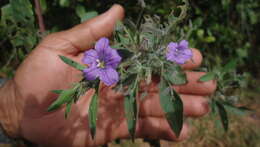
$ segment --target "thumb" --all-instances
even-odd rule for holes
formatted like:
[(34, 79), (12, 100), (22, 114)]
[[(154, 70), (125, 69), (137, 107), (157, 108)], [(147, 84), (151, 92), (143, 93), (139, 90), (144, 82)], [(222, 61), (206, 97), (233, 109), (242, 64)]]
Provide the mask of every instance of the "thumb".
[(74, 27), (68, 30), (58, 33), (56, 37), (61, 39), (64, 40), (69, 41), (74, 48), (74, 52), (83, 51), (92, 47), (95, 41), (102, 37), (107, 37), (111, 35), (118, 20), (122, 20), (124, 16), (124, 8), (121, 6), (116, 4), (112, 6), (109, 10), (102, 14), (85, 22)]

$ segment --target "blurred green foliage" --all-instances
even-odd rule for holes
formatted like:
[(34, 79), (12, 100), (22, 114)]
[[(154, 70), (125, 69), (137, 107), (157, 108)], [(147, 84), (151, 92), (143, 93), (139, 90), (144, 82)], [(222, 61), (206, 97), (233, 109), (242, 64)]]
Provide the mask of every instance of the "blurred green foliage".
[[(184, 21), (177, 25), (176, 33), (183, 38), (173, 38), (173, 40), (185, 39), (189, 40), (191, 46), (200, 49), (204, 57), (204, 61), (202, 66), (199, 70), (212, 72), (216, 73), (232, 60), (236, 60), (236, 66), (230, 71), (219, 79), (222, 91), (215, 94), (218, 97), (222, 97), (224, 93), (230, 101), (237, 101), (238, 97), (244, 94), (242, 88), (260, 90), (255, 86), (259, 85), (259, 80), (252, 80), (260, 77), (260, 19), (260, 0), (214, 0), (216, 1), (204, 0), (197, 1), (193, 0), (189, 0), (189, 8), (187, 16)], [(12, 77), (17, 67), (23, 60), (33, 49), (45, 35), (72, 27), (97, 15), (105, 11), (115, 3), (119, 3), (125, 7), (126, 18), (135, 22), (139, 20), (140, 13), (153, 16), (156, 15), (161, 17), (159, 21), (163, 24), (171, 12), (178, 16), (179, 10), (176, 6), (182, 4), (182, 0), (87, 0), (38, 0), (40, 1), (46, 32), (43, 33), (39, 31), (39, 26), (35, 9), (35, 0), (0, 0), (0, 6), (1, 10), (0, 15), (0, 77)], [(238, 84), (241, 89), (236, 89)], [(234, 92), (237, 95), (233, 96)]]
[[(174, 13), (179, 13), (175, 6), (182, 3), (182, 0), (171, 1), (167, 0), (152, 0), (148, 1), (140, 0), (134, 0), (132, 1), (126, 0), (54, 0), (50, 1), (46, 0), (39, 0), (41, 5), (44, 21), (47, 31), (43, 34), (39, 32), (39, 27), (36, 15), (34, 11), (35, 5), (34, 0), (2, 0), (0, 3), (1, 10), (0, 33), (1, 40), (0, 43), (0, 72), (6, 76), (13, 76), (12, 72), (21, 62), (24, 58), (36, 45), (43, 36), (49, 33), (67, 29), (99, 14), (105, 11), (115, 3), (122, 4), (126, 10), (126, 18), (134, 20), (137, 20), (140, 12), (144, 9), (144, 14), (157, 15), (163, 18), (169, 14), (174, 10)], [(256, 76), (258, 73), (260, 55), (259, 48), (259, 38), (260, 2), (256, 0), (241, 0), (237, 1), (225, 0), (207, 1), (209, 0), (203, 0), (199, 1), (190, 1), (190, 6), (188, 16), (179, 26), (179, 33), (186, 33), (185, 38), (191, 42), (192, 46), (201, 49), (204, 55), (208, 59), (204, 63), (208, 66), (216, 65), (219, 66), (228, 62), (230, 58), (238, 58), (239, 62), (238, 64), (241, 70), (249, 72)], [(165, 20), (161, 19), (162, 23)]]

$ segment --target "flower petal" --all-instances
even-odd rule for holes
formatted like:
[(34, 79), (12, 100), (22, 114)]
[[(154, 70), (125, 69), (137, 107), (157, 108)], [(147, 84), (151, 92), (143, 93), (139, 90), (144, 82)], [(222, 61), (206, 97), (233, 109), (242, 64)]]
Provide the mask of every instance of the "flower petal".
[(109, 47), (110, 52), (109, 53), (107, 57), (106, 55), (104, 62), (105, 60), (106, 66), (107, 67), (109, 67), (116, 68), (120, 62), (122, 58), (121, 59), (121, 55), (120, 57), (118, 53), (116, 50)]
[(101, 50), (107, 48), (109, 46), (109, 42), (108, 38), (103, 37), (101, 38), (96, 42), (95, 47), (96, 50)]
[(180, 52), (179, 53), (177, 56), (176, 60), (175, 58), (176, 61), (174, 61), (178, 64), (183, 64), (188, 61), (188, 60), (192, 58), (192, 51), (189, 49), (185, 49)]
[(193, 54), (191, 50), (192, 49), (186, 49), (182, 51), (184, 55), (190, 58), (194, 55)]
[(166, 54), (166, 59), (170, 61), (174, 62), (178, 64), (183, 64), (191, 58), (193, 57), (191, 49), (188, 48), (188, 42), (186, 40), (182, 40), (179, 44), (172, 42), (168, 45), (168, 50)]
[(178, 44), (174, 42), (170, 42), (167, 47), (169, 51), (170, 50), (175, 50), (178, 46)]
[(82, 62), (85, 64), (91, 64), (96, 63), (97, 58), (98, 60), (98, 55), (96, 51), (97, 50), (90, 49), (92, 50), (89, 50), (84, 53), (84, 58), (83, 56)]
[(166, 55), (166, 59), (170, 61), (173, 61), (174, 63), (175, 54), (174, 56), (174, 51), (170, 50), (169, 50)]
[(112, 68), (103, 68), (105, 69), (101, 69), (100, 72), (99, 77), (102, 82), (104, 82), (105, 85), (109, 86), (114, 84), (118, 82), (119, 80), (119, 76), (116, 70)]
[(179, 44), (178, 48), (181, 49), (187, 49), (188, 47), (188, 41), (184, 40), (182, 40)]
[(100, 74), (100, 69), (95, 66), (92, 66), (83, 70), (84, 76), (87, 80), (95, 80)]
[(104, 37), (100, 39), (96, 42), (95, 47), (96, 50), (98, 54), (100, 60), (104, 60), (104, 56), (105, 58), (107, 53), (106, 51), (109, 46), (109, 40), (106, 38)]
[(187, 60), (184, 58), (178, 57), (174, 59), (174, 62), (178, 64), (184, 64)]

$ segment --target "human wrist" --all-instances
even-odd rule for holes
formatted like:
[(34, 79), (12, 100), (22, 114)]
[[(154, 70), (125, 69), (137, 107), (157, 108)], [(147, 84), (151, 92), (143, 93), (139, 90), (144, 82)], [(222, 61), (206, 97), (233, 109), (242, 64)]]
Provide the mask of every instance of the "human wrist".
[(7, 135), (13, 138), (19, 138), (20, 136), (20, 122), (22, 114), (22, 103), (21, 99), (17, 98), (19, 97), (19, 94), (16, 88), (15, 84), (13, 80), (8, 80), (0, 89), (0, 124), (3, 129)]

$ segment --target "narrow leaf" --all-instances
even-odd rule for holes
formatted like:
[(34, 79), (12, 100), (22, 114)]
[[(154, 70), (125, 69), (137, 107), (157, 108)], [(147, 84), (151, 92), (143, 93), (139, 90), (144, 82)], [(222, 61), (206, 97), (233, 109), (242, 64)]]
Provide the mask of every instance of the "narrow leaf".
[(63, 90), (56, 101), (55, 101), (48, 107), (47, 111), (52, 111), (57, 109), (62, 105), (68, 102), (72, 99), (74, 94), (75, 94), (76, 91), (74, 89), (70, 89), (68, 90)]
[(241, 111), (249, 111), (253, 112), (254, 110), (249, 108), (245, 106), (235, 106), (234, 104), (227, 102), (222, 102), (224, 106), (229, 107), (231, 107), (235, 109), (239, 109)]
[(222, 73), (225, 73), (230, 71), (236, 68), (236, 65), (237, 61), (238, 60), (234, 59), (230, 61), (222, 68), (221, 72), (222, 70)]
[(71, 101), (67, 103), (65, 111), (65, 119), (67, 119), (69, 114), (71, 110), (71, 107), (73, 103), (73, 101)]
[(128, 130), (131, 136), (132, 140), (134, 140), (136, 127), (137, 113), (137, 109), (136, 100), (134, 94), (130, 94), (132, 95), (127, 95), (124, 99), (124, 105), (125, 115), (127, 120)]
[(123, 79), (119, 82), (121, 82), (123, 86), (127, 86), (131, 84), (133, 80), (134, 82), (135, 78), (136, 80), (137, 74), (129, 74), (129, 76), (123, 77)]
[(179, 96), (164, 79), (161, 79), (159, 87), (160, 91), (159, 96), (160, 94), (160, 100), (161, 106), (164, 112), (165, 112), (165, 116), (172, 130), (173, 130), (177, 137), (179, 137), (181, 131), (183, 126), (183, 105), (182, 101)]
[(224, 103), (222, 102), (228, 112), (233, 113), (239, 115), (244, 115), (250, 112), (251, 112), (255, 111), (251, 109), (244, 106), (239, 106), (239, 107), (229, 103)]
[(64, 56), (59, 55), (60, 59), (65, 63), (81, 71), (83, 71), (86, 67), (85, 66), (78, 63)]
[(223, 127), (225, 131), (228, 131), (228, 118), (227, 113), (225, 108), (220, 102), (216, 101), (216, 103), (218, 110), (221, 120)]
[(81, 22), (82, 22), (86, 21), (92, 18), (97, 16), (99, 14), (95, 11), (91, 11), (86, 13), (81, 17)]
[(63, 90), (52, 90), (51, 92), (55, 93), (56, 94), (61, 94)]
[(241, 107), (235, 107), (238, 109), (242, 111), (245, 111), (254, 112), (254, 110), (244, 106), (239, 106)]
[(211, 72), (210, 72), (206, 74), (201, 77), (200, 76), (199, 82), (204, 82), (216, 79), (216, 77), (217, 77), (215, 73)]
[(97, 114), (98, 110), (98, 96), (97, 91), (93, 96), (91, 100), (90, 106), (89, 109), (89, 113), (88, 118), (90, 131), (92, 139), (94, 139), (96, 131)]
[(172, 84), (175, 85), (179, 85), (186, 84), (187, 82), (186, 78), (186, 74), (182, 71), (180, 66), (168, 66), (168, 68), (167, 68), (165, 73), (164, 71), (164, 78)]
[(211, 112), (214, 114), (218, 113), (217, 112), (217, 108), (215, 100), (211, 100), (210, 107), (211, 105)]

